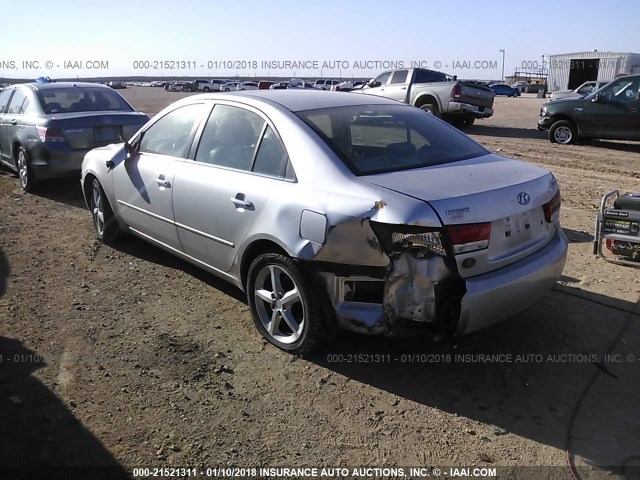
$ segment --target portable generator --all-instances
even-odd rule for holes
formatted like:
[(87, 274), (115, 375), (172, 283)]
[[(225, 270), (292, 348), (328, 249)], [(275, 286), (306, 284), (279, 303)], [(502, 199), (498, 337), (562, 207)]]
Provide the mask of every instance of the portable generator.
[[(613, 190), (602, 197), (600, 208), (596, 216), (593, 253), (611, 263), (640, 267), (640, 193), (628, 193), (620, 194), (618, 190)], [(603, 244), (608, 251), (614, 256), (607, 256), (603, 254)]]

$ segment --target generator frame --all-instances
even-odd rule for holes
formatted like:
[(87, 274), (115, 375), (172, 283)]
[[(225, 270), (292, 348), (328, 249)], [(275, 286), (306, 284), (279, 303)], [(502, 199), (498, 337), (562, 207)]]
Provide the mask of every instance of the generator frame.
[[(593, 248), (593, 253), (608, 262), (621, 265), (631, 266), (636, 268), (640, 268), (640, 262), (629, 260), (622, 258), (609, 258), (603, 254), (603, 242), (608, 239), (613, 241), (626, 242), (637, 245), (640, 251), (640, 236), (636, 236), (605, 231), (606, 219), (617, 218), (626, 221), (636, 221), (640, 222), (640, 211), (636, 211), (616, 208), (614, 208), (612, 203), (620, 196), (619, 190), (612, 190), (603, 196), (600, 203), (600, 208), (595, 219), (595, 228)], [(611, 208), (607, 207), (611, 201)]]

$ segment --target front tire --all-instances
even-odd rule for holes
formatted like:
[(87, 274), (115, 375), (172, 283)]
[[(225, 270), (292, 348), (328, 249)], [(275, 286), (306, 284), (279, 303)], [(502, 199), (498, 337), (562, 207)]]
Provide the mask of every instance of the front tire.
[(15, 165), (17, 170), (21, 185), (24, 191), (28, 193), (32, 193), (36, 191), (38, 182), (32, 168), (30, 158), (26, 150), (23, 146), (19, 146), (17, 152)]
[(576, 143), (578, 136), (577, 128), (573, 122), (566, 120), (560, 120), (553, 123), (549, 131), (549, 139), (552, 143), (556, 143), (564, 145), (567, 145)]
[(314, 288), (317, 288), (305, 276), (298, 263), (283, 254), (267, 253), (256, 258), (249, 268), (246, 289), (249, 303), (256, 328), (265, 339), (279, 348), (293, 354), (309, 354), (317, 347), (325, 332), (325, 325), (320, 297)]
[(89, 203), (97, 239), (103, 243), (108, 244), (115, 242), (119, 238), (122, 233), (108, 200), (100, 183), (95, 177), (91, 184), (91, 189), (89, 193)]

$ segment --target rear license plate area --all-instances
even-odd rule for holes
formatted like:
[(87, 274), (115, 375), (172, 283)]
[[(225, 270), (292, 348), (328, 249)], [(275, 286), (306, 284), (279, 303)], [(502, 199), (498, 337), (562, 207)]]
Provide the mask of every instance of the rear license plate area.
[(115, 140), (118, 138), (117, 131), (115, 127), (94, 127), (94, 136), (96, 141), (99, 142)]

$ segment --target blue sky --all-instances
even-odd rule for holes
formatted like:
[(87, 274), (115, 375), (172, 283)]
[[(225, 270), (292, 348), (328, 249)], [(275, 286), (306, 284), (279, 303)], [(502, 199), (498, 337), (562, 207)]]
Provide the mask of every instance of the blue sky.
[[(404, 1), (393, 2), (350, 0), (214, 0), (147, 0), (124, 2), (51, 1), (31, 0), (12, 8), (0, 31), (0, 76), (29, 78), (44, 75), (53, 77), (143, 75), (182, 75), (212, 77), (231, 77), (235, 75), (338, 76), (372, 77), (384, 70), (381, 62), (403, 62), (406, 67), (413, 61), (465, 78), (499, 79), (501, 75), (502, 57), (501, 49), (505, 49), (505, 74), (510, 75), (516, 67), (542, 61), (542, 55), (590, 50), (640, 52), (640, 2), (629, 1), (609, 6), (607, 2), (586, 0), (519, 2), (515, 0), (471, 1)], [(306, 61), (305, 69), (269, 70), (263, 61)], [(108, 62), (108, 69), (86, 69), (87, 59)], [(24, 61), (37, 61), (39, 69), (25, 69)], [(171, 69), (151, 68), (164, 61)], [(344, 68), (332, 68), (337, 60)]]

